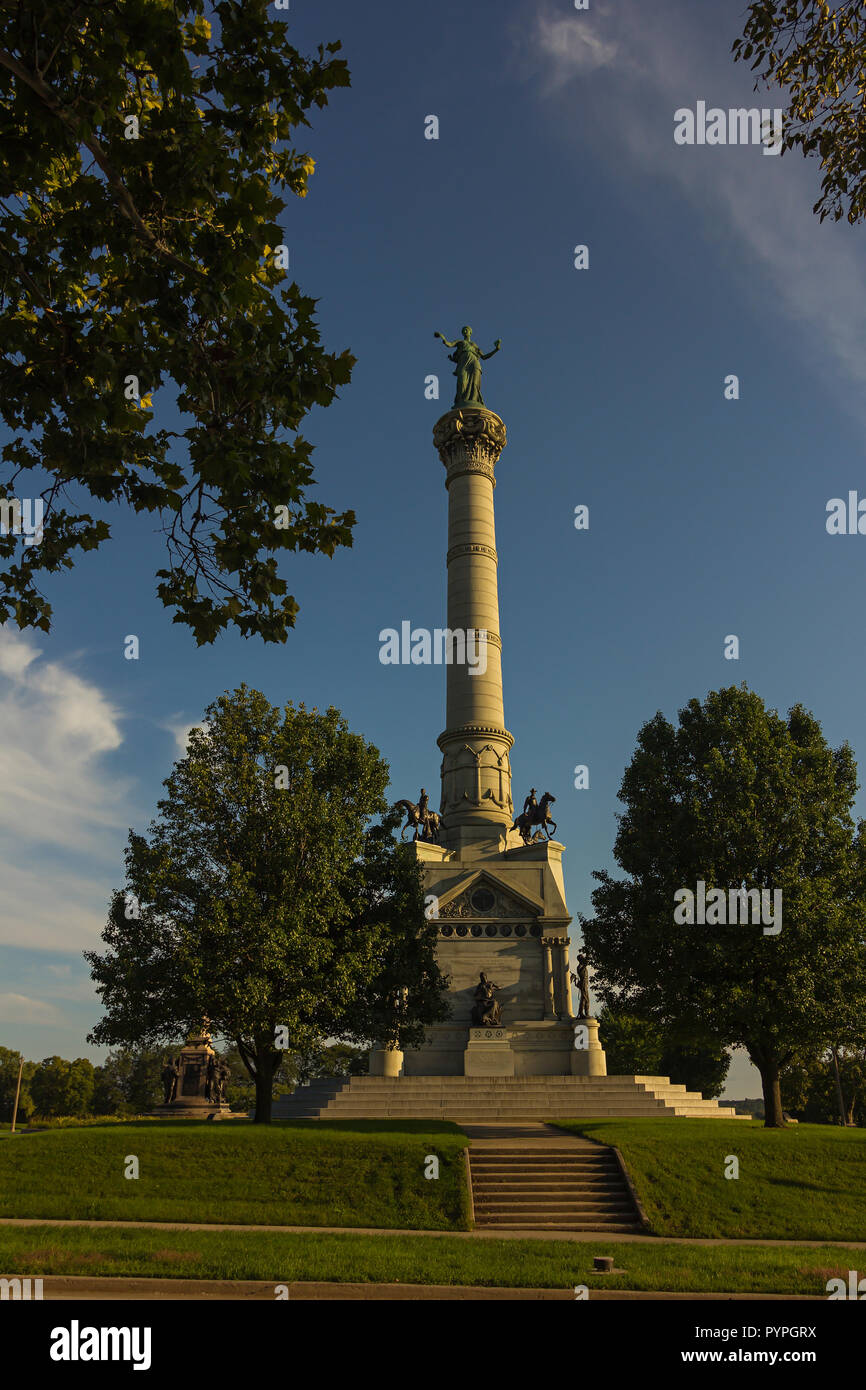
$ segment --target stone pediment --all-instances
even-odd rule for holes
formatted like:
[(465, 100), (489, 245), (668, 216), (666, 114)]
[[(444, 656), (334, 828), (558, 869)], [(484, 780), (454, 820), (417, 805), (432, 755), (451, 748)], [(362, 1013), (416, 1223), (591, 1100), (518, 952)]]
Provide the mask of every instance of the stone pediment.
[(488, 920), (537, 918), (543, 911), (543, 904), (532, 900), (507, 888), (495, 877), (482, 871), (448, 893), (441, 895), (439, 905), (439, 917), (445, 919), (479, 919)]

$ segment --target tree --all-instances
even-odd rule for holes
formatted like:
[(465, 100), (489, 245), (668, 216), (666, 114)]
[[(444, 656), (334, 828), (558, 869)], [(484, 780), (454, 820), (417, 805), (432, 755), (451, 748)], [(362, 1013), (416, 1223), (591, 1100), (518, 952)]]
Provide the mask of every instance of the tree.
[[(104, 1063), (96, 1068), (93, 1107), (95, 1114), (143, 1114), (161, 1102), (163, 1093), (160, 1074), (164, 1064), (162, 1050), (134, 1050), (125, 1048), (108, 1054)], [(175, 1042), (169, 1051), (175, 1056), (180, 1045)]]
[[(268, 17), (266, 0), (138, 0), (20, 0), (0, 14), (0, 415), (16, 436), (0, 453), (0, 500), (6, 499), (7, 519), (0, 532), (0, 620), (50, 630), (52, 608), (38, 588), (41, 576), (72, 568), (74, 551), (94, 550), (109, 537), (108, 503), (159, 516), (166, 539), (168, 567), (157, 572), (159, 598), (205, 644), (229, 625), (271, 641), (284, 641), (299, 609), (276, 565), (280, 550), (323, 552), (350, 545), (355, 516), (307, 499), (314, 482), (311, 445), (296, 432), (313, 405), (328, 406), (350, 375), (354, 357), (323, 351), (311, 298), (288, 278), (284, 191), (305, 198), (315, 162), (294, 141), (313, 107), (325, 107), (329, 90), (349, 85), (348, 69), (331, 42), (307, 59), (289, 44), (285, 19)], [(45, 508), (41, 540), (21, 546), (9, 520), (19, 481), (29, 477), (30, 502), (40, 497)], [(158, 424), (151, 395), (166, 384), (189, 426), (178, 433)], [(88, 495), (103, 514), (77, 510)]]
[[(593, 893), (594, 918), (584, 923), (584, 936), (601, 998), (690, 1035), (703, 1030), (727, 1046), (743, 1045), (761, 1074), (767, 1126), (783, 1125), (779, 1073), (798, 1052), (861, 1038), (866, 1018), (864, 824), (853, 825), (851, 810), (857, 783), (855, 762), (848, 746), (830, 750), (814, 717), (797, 704), (784, 720), (746, 688), (729, 687), (684, 707), (676, 729), (659, 713), (644, 725), (618, 795), (627, 808), (620, 820), (614, 854), (627, 879), (596, 872), (600, 885)], [(761, 893), (781, 892), (781, 930), (755, 923), (752, 914)], [(698, 895), (704, 882), (709, 923), (687, 920), (684, 890)], [(730, 926), (720, 921), (719, 900), (732, 917)]]
[(332, 1036), (357, 1041), (395, 1030), (394, 982), (405, 991), (398, 1030), (410, 1041), (421, 1042), (425, 1024), (446, 1016), (435, 958), (435, 925), (426, 921), (420, 874), (408, 848), (393, 840), (400, 813), (388, 812), (384, 795), (389, 773), (377, 750), (349, 730), (338, 710), (274, 709), (261, 694), (242, 686), (209, 706), (203, 726), (192, 732), (187, 756), (175, 764), (147, 837), (130, 832), (126, 855), (127, 891), (115, 893), (104, 937), (106, 954), (85, 953), (107, 1014), (90, 1035), (93, 1042), (153, 1044), (209, 1019), (214, 1033), (233, 1041), (256, 1086), (256, 1121), (269, 1122), (274, 1075), (285, 1051), (302, 1055)]
[(367, 1074), (369, 1069), (369, 1049), (357, 1047), (347, 1043), (338, 1042), (317, 1049), (299, 1060), (298, 1082), (303, 1085), (314, 1079), (325, 1078), (333, 1078), (338, 1079)]
[(655, 1020), (641, 1018), (616, 1006), (605, 1005), (600, 1012), (599, 1025), (607, 1060), (608, 1072), (612, 1075), (654, 1075), (667, 1076), (675, 1083), (685, 1085), (688, 1090), (699, 1092), (706, 1098), (714, 1098), (722, 1094), (730, 1063), (730, 1057), (718, 1043), (704, 1036), (687, 1041), (673, 1035)]
[[(228, 1065), (230, 1073), (229, 1083), (226, 1089), (226, 1099), (231, 1109), (238, 1111), (255, 1111), (255, 1084), (236, 1046), (230, 1045), (221, 1051), (222, 1060)], [(281, 1051), (273, 1076), (272, 1093), (273, 1098), (294, 1092), (299, 1080), (297, 1058), (287, 1051)]]
[(87, 1058), (78, 1058), (71, 1062), (56, 1055), (45, 1059), (35, 1067), (30, 1084), (30, 1089), (35, 1110), (41, 1116), (77, 1116), (89, 1114), (92, 1110), (95, 1077), (93, 1064)]
[[(22, 1059), (22, 1053), (0, 1046), (0, 1118), (5, 1122), (11, 1122), (14, 1108), (19, 1069)], [(18, 1117), (25, 1121), (33, 1111), (33, 1104), (29, 1086), (36, 1064), (26, 1061), (23, 1068), (18, 1105)]]
[(758, 70), (758, 81), (784, 88), (789, 102), (783, 118), (782, 152), (799, 146), (805, 156), (818, 155), (823, 173), (821, 196), (812, 208), (822, 221), (829, 216), (838, 221), (844, 215), (851, 224), (862, 220), (866, 212), (866, 14), (862, 0), (848, 0), (832, 7), (823, 0), (751, 0), (743, 35), (733, 43), (735, 61), (753, 60), (751, 67)]
[[(813, 1123), (840, 1124), (839, 1098), (831, 1050), (823, 1050), (818, 1054), (797, 1058), (784, 1069), (781, 1079), (783, 1103), (798, 1119)], [(846, 1125), (866, 1125), (866, 1048), (861, 1046), (838, 1049), (839, 1080), (843, 1099), (843, 1118)]]

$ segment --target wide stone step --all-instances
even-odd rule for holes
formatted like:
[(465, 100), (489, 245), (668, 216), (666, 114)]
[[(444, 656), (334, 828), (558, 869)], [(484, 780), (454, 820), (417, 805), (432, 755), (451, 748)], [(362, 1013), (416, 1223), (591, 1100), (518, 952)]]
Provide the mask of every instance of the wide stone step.
[[(437, 1107), (420, 1104), (416, 1106), (383, 1106), (371, 1105), (322, 1107), (318, 1113), (324, 1117), (448, 1119), (458, 1124), (462, 1122), (469, 1124), (485, 1121), (515, 1121), (582, 1120), (616, 1118), (662, 1118), (676, 1114), (691, 1114), (684, 1110), (673, 1111), (658, 1107), (653, 1108), (633, 1106), (552, 1106), (531, 1108), (526, 1106), (476, 1106), (471, 1111), (462, 1106)], [(695, 1118), (716, 1118), (699, 1114)]]
[(601, 1184), (583, 1182), (551, 1181), (544, 1183), (515, 1182), (511, 1183), (488, 1182), (473, 1173), (473, 1184), (475, 1191), (484, 1197), (529, 1199), (533, 1197), (545, 1198), (553, 1194), (564, 1194), (602, 1200), (606, 1198), (617, 1197), (621, 1194), (621, 1186), (613, 1182)]
[(493, 1219), (477, 1224), (504, 1230), (541, 1231), (559, 1231), (592, 1232), (601, 1231), (612, 1234), (637, 1234), (643, 1230), (639, 1222), (607, 1221), (603, 1219), (588, 1221), (577, 1221), (566, 1217), (562, 1220), (552, 1221), (547, 1219), (534, 1221), (502, 1219)]
[(625, 1192), (600, 1195), (576, 1193), (567, 1191), (555, 1191), (547, 1193), (511, 1194), (490, 1194), (474, 1190), (473, 1195), (477, 1206), (495, 1210), (505, 1207), (578, 1207), (605, 1210), (613, 1208), (631, 1208), (630, 1200)]
[(520, 1165), (535, 1163), (556, 1166), (568, 1165), (597, 1166), (601, 1164), (616, 1166), (615, 1156), (608, 1150), (593, 1146), (584, 1148), (577, 1140), (573, 1147), (564, 1145), (560, 1148), (557, 1140), (551, 1140), (550, 1146), (544, 1152), (528, 1146), (507, 1151), (497, 1148), (482, 1149), (473, 1145), (472, 1159), (479, 1164), (499, 1166)]
[(526, 1165), (489, 1165), (485, 1163), (477, 1164), (473, 1157), (472, 1168), (484, 1181), (510, 1182), (521, 1180), (539, 1182), (570, 1180), (598, 1183), (616, 1181), (620, 1177), (617, 1164), (594, 1166), (579, 1164), (569, 1165), (530, 1164)]
[(615, 1161), (596, 1164), (576, 1163), (550, 1163), (527, 1160), (522, 1163), (490, 1164), (484, 1160), (478, 1163), (473, 1154), (471, 1160), (473, 1171), (477, 1171), (479, 1176), (489, 1181), (513, 1181), (520, 1178), (535, 1181), (555, 1181), (562, 1178), (597, 1182), (618, 1180), (620, 1171)]

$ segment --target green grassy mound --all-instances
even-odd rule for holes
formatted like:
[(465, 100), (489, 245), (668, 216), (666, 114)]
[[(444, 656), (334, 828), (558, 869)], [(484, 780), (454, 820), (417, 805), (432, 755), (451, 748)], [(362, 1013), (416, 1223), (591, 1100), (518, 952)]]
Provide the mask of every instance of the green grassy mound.
[[(804, 1124), (782, 1130), (719, 1120), (668, 1118), (557, 1122), (558, 1126), (620, 1149), (653, 1231), (662, 1236), (836, 1240), (866, 1240), (866, 1131)], [(739, 1177), (725, 1178), (729, 1155), (739, 1159)]]
[[(29, 1228), (0, 1227), (0, 1271), (6, 1276), (73, 1275), (267, 1280), (279, 1283), (306, 1281), (445, 1284), (540, 1288), (637, 1289), (676, 1292), (726, 1292), (804, 1294), (827, 1298), (826, 1283), (832, 1277), (846, 1278), (863, 1252), (839, 1247), (694, 1246), (650, 1242), (607, 1245), (602, 1236), (596, 1243), (416, 1236), (270, 1234), (257, 1232), (188, 1232), (108, 1228), (60, 1228), (43, 1225)], [(604, 1277), (592, 1272), (592, 1257), (612, 1253), (623, 1272)]]
[[(429, 1230), (468, 1229), (468, 1197), (462, 1151), (468, 1142), (457, 1126), (447, 1122), (370, 1120), (346, 1122), (279, 1122), (271, 1126), (256, 1126), (246, 1121), (137, 1123), (51, 1130), (12, 1138), (0, 1146), (0, 1216), (267, 1224), (365, 1226)], [(428, 1154), (439, 1157), (439, 1179), (424, 1178)], [(125, 1178), (131, 1156), (138, 1158), (139, 1178)]]

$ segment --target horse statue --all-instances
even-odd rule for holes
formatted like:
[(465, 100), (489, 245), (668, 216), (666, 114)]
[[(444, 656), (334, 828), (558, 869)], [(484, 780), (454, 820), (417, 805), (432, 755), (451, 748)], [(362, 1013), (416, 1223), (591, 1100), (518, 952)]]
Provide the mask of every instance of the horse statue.
[(548, 806), (557, 799), (549, 793), (545, 792), (537, 806), (531, 806), (515, 818), (511, 831), (518, 830), (523, 840), (524, 844), (528, 845), (532, 838), (541, 838), (541, 831), (536, 832), (536, 837), (531, 837), (531, 830), (533, 826), (539, 826), (546, 832), (547, 840), (551, 839), (557, 828), (556, 823), (548, 814)]
[(439, 843), (439, 833), (444, 824), (438, 813), (427, 810), (426, 805), (419, 805), (405, 799), (401, 799), (394, 803), (404, 809), (407, 819), (401, 831), (401, 840), (403, 840), (407, 829), (414, 827), (414, 840), (421, 840)]

